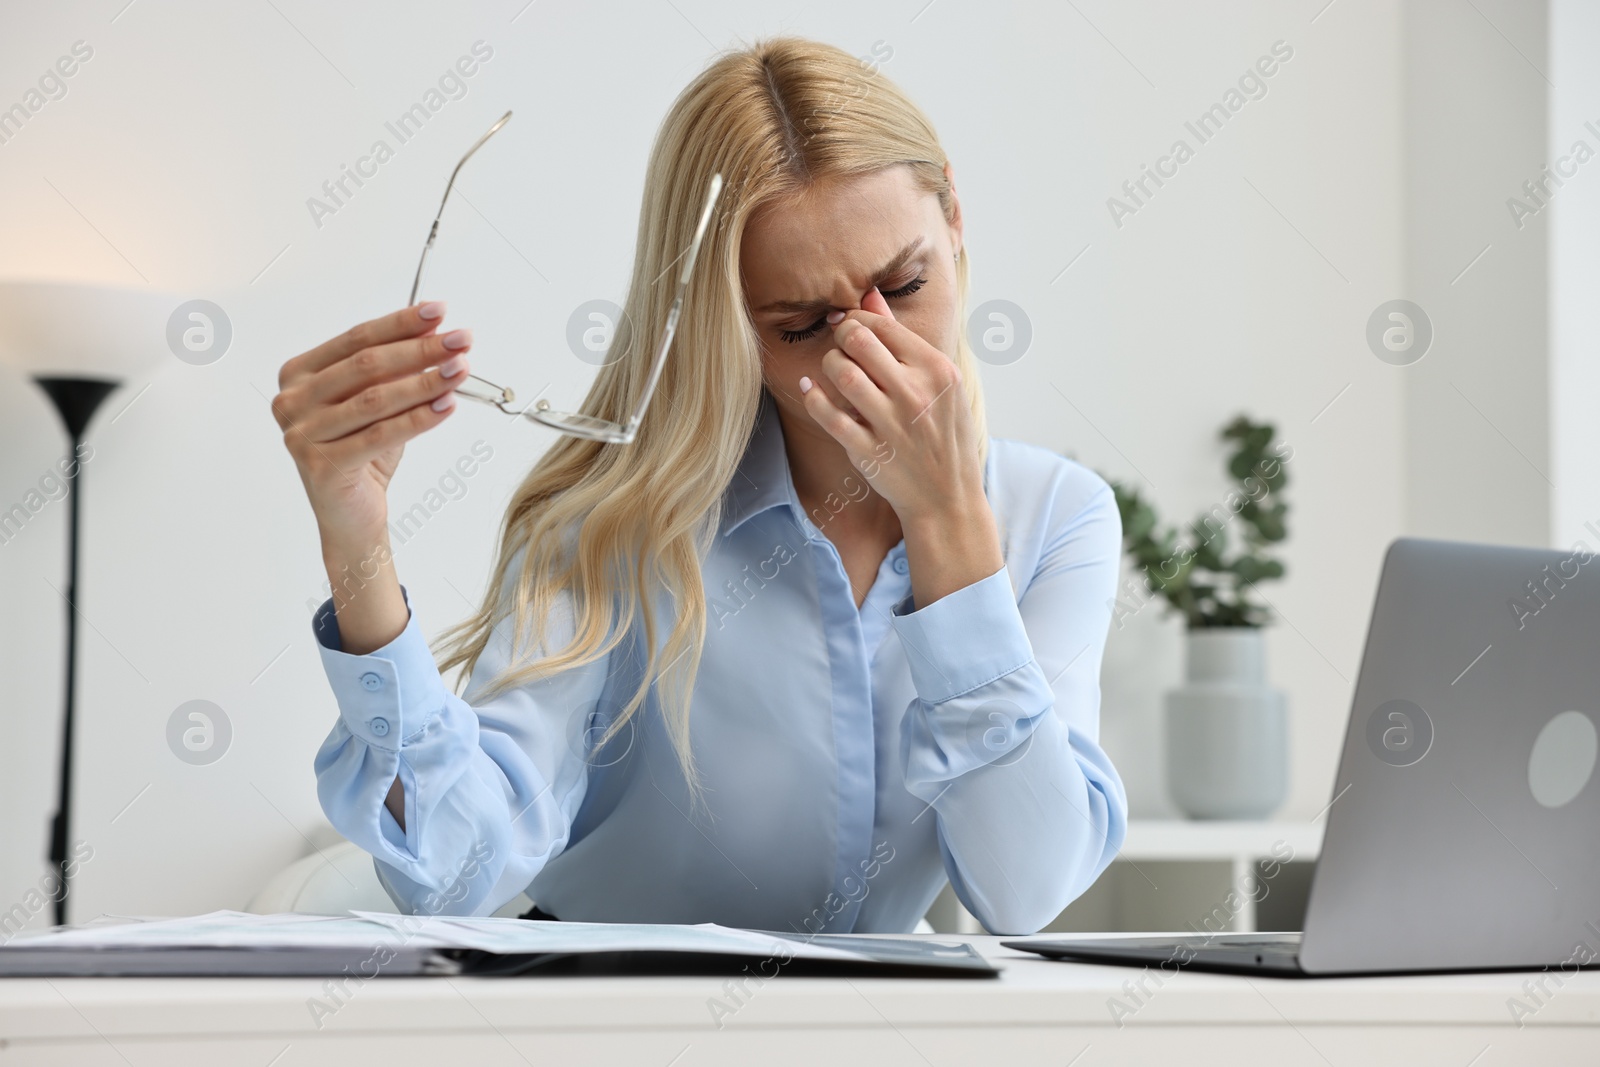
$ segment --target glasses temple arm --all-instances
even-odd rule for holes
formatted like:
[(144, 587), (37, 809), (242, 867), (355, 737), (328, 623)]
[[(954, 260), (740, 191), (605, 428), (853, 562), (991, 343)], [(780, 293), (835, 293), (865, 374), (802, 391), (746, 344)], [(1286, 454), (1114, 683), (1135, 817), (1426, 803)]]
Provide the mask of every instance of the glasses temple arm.
[(630, 433), (637, 430), (647, 409), (665, 365), (666, 355), (672, 341), (681, 312), (685, 293), (696, 258), (713, 210), (723, 186), (723, 177), (719, 173), (712, 176), (706, 202), (680, 274), (676, 292), (667, 317), (666, 327), (656, 353), (651, 373), (637, 405), (625, 428)]
[(451, 174), (432, 223), (425, 245), (420, 258), (407, 304), (408, 307), (415, 304), (425, 263), (436, 239), (442, 214), (455, 181), (463, 166), (484, 143), (510, 120), (513, 113), (509, 110), (487, 130), (460, 159)]

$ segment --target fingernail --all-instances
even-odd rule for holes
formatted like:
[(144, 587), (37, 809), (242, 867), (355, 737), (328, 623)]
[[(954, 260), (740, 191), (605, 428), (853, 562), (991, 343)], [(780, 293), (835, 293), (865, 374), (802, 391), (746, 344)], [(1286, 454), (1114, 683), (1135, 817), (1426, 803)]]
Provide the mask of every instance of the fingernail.
[(455, 405), (454, 393), (450, 392), (438, 398), (430, 405), (432, 409), (437, 412), (444, 412), (452, 409)]
[(811, 380), (808, 376), (803, 376), (799, 381), (799, 385), (802, 395), (806, 394), (812, 388), (813, 384)]
[(418, 316), (425, 320), (433, 320), (441, 318), (444, 313), (446, 305), (441, 301), (427, 301), (418, 306)]
[(841, 321), (845, 316), (845, 312), (840, 310), (833, 310), (828, 313), (826, 317), (827, 321), (831, 324), (836, 324)]
[(457, 329), (449, 332), (442, 337), (442, 342), (445, 348), (453, 350), (466, 348), (471, 342), (471, 331), (467, 329)]
[(442, 378), (450, 378), (459, 374), (466, 368), (466, 359), (464, 354), (457, 354), (438, 366)]

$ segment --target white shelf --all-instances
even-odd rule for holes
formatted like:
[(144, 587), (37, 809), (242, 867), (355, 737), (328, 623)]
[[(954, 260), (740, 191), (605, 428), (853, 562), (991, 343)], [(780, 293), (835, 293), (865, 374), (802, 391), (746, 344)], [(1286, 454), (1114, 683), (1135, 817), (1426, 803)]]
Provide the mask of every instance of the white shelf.
[[(1144, 820), (1130, 820), (1124, 844), (1117, 859), (1136, 863), (1143, 861), (1223, 862), (1230, 865), (1230, 884), (1242, 890), (1255, 882), (1257, 862), (1270, 859), (1282, 862), (1315, 860), (1320, 852), (1323, 824), (1319, 822)], [(1256, 930), (1255, 897), (1244, 891), (1233, 919), (1236, 932)]]
[[(1127, 834), (1116, 860), (1135, 863), (1168, 861), (1227, 863), (1230, 867), (1230, 885), (1249, 886), (1252, 866), (1262, 859), (1275, 859), (1280, 862), (1316, 860), (1320, 850), (1324, 823), (1301, 821), (1210, 821), (1130, 819)], [(1235, 914), (1235, 929), (1243, 932), (1255, 930), (1255, 901), (1247, 896)], [(957, 931), (970, 934), (982, 933), (980, 923), (957, 903), (955, 918)]]
[(1246, 862), (1263, 858), (1314, 860), (1320, 851), (1323, 824), (1306, 822), (1149, 820), (1135, 819), (1129, 822), (1127, 836), (1118, 857), (1135, 861), (1231, 861), (1242, 859)]

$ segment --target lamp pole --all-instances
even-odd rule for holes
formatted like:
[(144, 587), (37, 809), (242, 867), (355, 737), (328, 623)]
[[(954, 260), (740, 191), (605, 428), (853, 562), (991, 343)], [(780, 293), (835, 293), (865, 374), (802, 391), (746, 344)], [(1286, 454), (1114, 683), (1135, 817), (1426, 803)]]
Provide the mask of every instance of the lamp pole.
[(65, 678), (65, 708), (62, 723), (58, 804), (51, 826), (49, 860), (57, 869), (62, 884), (54, 902), (54, 922), (59, 926), (66, 922), (70, 820), (74, 762), (75, 671), (77, 643), (79, 529), (80, 465), (75, 462), (85, 429), (103, 400), (121, 383), (115, 380), (80, 377), (35, 376), (34, 380), (52, 400), (70, 436), (72, 463), (66, 480), (69, 511)]

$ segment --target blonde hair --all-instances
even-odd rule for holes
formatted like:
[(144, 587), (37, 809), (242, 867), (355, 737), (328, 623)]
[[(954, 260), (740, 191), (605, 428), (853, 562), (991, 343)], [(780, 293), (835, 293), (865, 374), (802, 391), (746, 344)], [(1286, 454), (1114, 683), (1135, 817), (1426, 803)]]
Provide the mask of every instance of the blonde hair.
[[(691, 241), (711, 175), (720, 171), (726, 183), (696, 262), (672, 349), (634, 444), (610, 445), (560, 436), (517, 487), (504, 518), (493, 577), (480, 610), (441, 636), (441, 672), (458, 666), (467, 680), (501, 618), (514, 616), (511, 647), (518, 650), (529, 618), (542, 649), (547, 619), (562, 591), (571, 595), (575, 635), (563, 650), (507, 668), (481, 691), (484, 697), (604, 656), (639, 626), (646, 658), (639, 684), (597, 743), (605, 745), (630, 721), (656, 683), (665, 727), (694, 800), (702, 791), (690, 747), (689, 706), (708, 614), (700, 565), (721, 520), (721, 501), (751, 437), (762, 396), (761, 345), (745, 301), (739, 266), (744, 225), (761, 206), (802, 194), (815, 183), (905, 164), (918, 188), (937, 195), (947, 221), (956, 213), (943, 150), (927, 117), (873, 66), (831, 45), (780, 36), (722, 56), (683, 90), (664, 119), (649, 158), (632, 274), (613, 348), (580, 409), (587, 414), (622, 422), (647, 384), (654, 340), (660, 336), (671, 300), (673, 267)], [(988, 437), (978, 376), (964, 330), (969, 254), (957, 260), (956, 362), (975, 421), (983, 461)], [(652, 592), (667, 591), (675, 614), (662, 648)], [(502, 594), (512, 560), (525, 549), (509, 600)]]

